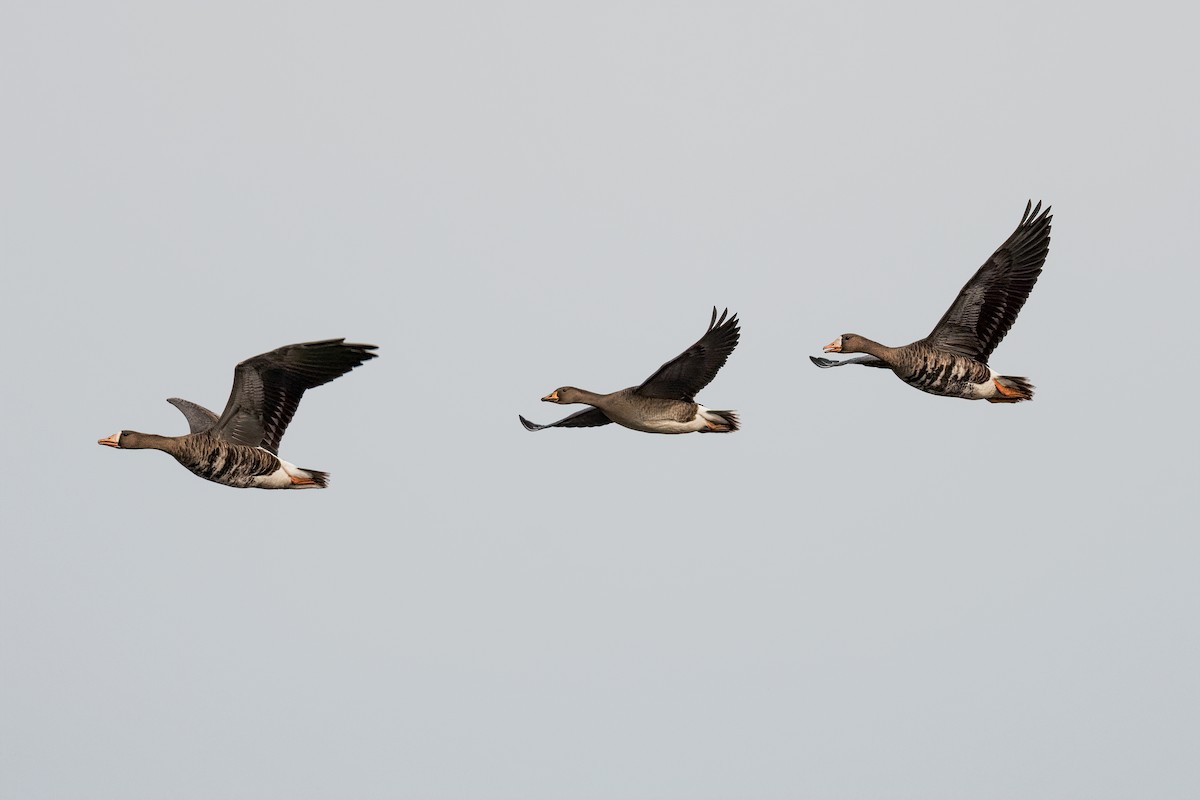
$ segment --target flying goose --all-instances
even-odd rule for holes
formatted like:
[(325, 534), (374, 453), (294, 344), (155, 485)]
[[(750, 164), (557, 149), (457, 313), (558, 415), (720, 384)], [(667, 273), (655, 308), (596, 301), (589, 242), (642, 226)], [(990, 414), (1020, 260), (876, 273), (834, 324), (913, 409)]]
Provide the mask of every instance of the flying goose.
[(306, 390), (328, 383), (375, 356), (376, 345), (344, 343), (344, 338), (287, 345), (238, 363), (230, 397), (220, 418), (208, 409), (179, 398), (168, 399), (187, 419), (191, 433), (181, 436), (162, 436), (127, 430), (97, 441), (102, 445), (123, 449), (154, 449), (166, 452), (194, 474), (216, 483), (241, 488), (287, 489), (326, 488), (330, 476), (325, 472), (297, 467), (278, 456), (278, 445)]
[(560, 387), (544, 397), (543, 401), (561, 404), (584, 403), (592, 407), (575, 413), (554, 423), (539, 425), (519, 416), (522, 425), (530, 432), (552, 427), (595, 427), (613, 422), (636, 431), (669, 434), (696, 432), (731, 432), (739, 429), (738, 414), (731, 410), (710, 410), (695, 402), (694, 396), (711, 382), (738, 343), (740, 332), (736, 314), (727, 319), (727, 308), (718, 319), (715, 306), (708, 329), (703, 337), (677, 357), (665, 363), (640, 385), (607, 394), (599, 394), (569, 386)]
[(1032, 399), (1034, 386), (1025, 378), (998, 374), (988, 366), (989, 356), (1009, 331), (1038, 278), (1048, 254), (1052, 218), (1050, 206), (1043, 212), (1030, 201), (1016, 230), (974, 274), (927, 338), (899, 347), (889, 347), (853, 333), (844, 334), (823, 348), (826, 353), (866, 353), (861, 357), (840, 361), (809, 356), (816, 366), (826, 368), (854, 364), (891, 369), (903, 382), (931, 394), (968, 399), (985, 399), (993, 403), (1014, 403)]

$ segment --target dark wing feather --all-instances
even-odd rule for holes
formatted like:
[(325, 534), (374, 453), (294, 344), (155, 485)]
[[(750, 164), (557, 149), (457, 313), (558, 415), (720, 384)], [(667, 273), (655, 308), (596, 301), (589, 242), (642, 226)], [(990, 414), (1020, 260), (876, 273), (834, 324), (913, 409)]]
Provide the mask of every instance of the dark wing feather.
[(234, 383), (228, 403), (212, 432), (225, 439), (236, 443), (261, 447), (277, 455), (279, 443), (296, 410), (304, 392), (343, 375), (376, 355), (374, 345), (345, 343), (343, 338), (288, 345), (243, 361), (235, 369)]
[(608, 424), (612, 421), (598, 408), (587, 408), (587, 409), (574, 413), (556, 422), (544, 425), (534, 423), (519, 415), (520, 422), (528, 431), (536, 431), (554, 427), (572, 428), (583, 427), (594, 427)]
[(696, 394), (711, 382), (738, 343), (740, 335), (739, 322), (736, 314), (726, 320), (727, 308), (717, 320), (717, 311), (714, 306), (708, 330), (702, 338), (677, 357), (665, 363), (652, 375), (636, 388), (636, 393), (648, 397), (693, 402)]
[(218, 421), (218, 416), (213, 412), (199, 405), (180, 398), (168, 398), (167, 402), (171, 404), (181, 411), (189, 423), (190, 433), (196, 433), (210, 430)]
[(838, 361), (821, 357), (809, 356), (810, 360), (818, 367), (823, 368), (839, 367), (850, 364), (857, 364), (865, 366), (891, 369), (885, 361), (877, 357), (869, 355), (865, 355), (859, 357)]
[(1039, 215), (1042, 203), (1033, 208), (1030, 200), (1019, 226), (965, 285), (954, 302), (926, 339), (931, 344), (986, 363), (996, 346), (1003, 340), (1029, 295), (1041, 272), (1048, 253), (1052, 217), (1049, 206)]

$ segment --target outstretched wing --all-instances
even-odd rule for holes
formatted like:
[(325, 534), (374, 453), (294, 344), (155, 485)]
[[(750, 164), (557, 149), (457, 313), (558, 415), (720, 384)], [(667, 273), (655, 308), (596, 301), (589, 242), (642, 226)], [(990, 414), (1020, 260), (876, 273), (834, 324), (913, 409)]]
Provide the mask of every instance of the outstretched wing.
[(665, 363), (635, 390), (638, 394), (649, 397), (693, 402), (696, 394), (711, 382), (739, 341), (740, 332), (738, 319), (736, 314), (726, 320), (727, 308), (717, 320), (717, 310), (714, 306), (708, 330), (702, 338), (674, 359)]
[(819, 368), (825, 368), (838, 367), (850, 364), (857, 364), (865, 366), (890, 369), (890, 366), (884, 361), (877, 357), (869, 355), (865, 355), (859, 357), (838, 361), (821, 357), (809, 356), (810, 360)]
[(213, 412), (199, 405), (180, 398), (168, 398), (167, 401), (181, 411), (189, 423), (190, 433), (196, 433), (210, 430), (218, 421), (218, 416)]
[(1019, 225), (1013, 233), (979, 269), (967, 283), (926, 340), (931, 344), (986, 363), (995, 348), (1008, 332), (1029, 295), (1041, 272), (1048, 253), (1052, 217), (1049, 206), (1039, 215), (1041, 203), (1034, 207), (1030, 201)]
[(237, 365), (230, 398), (212, 433), (234, 443), (258, 446), (277, 455), (279, 443), (298, 406), (304, 392), (343, 375), (376, 355), (374, 345), (345, 343), (343, 338), (288, 345), (246, 360)]
[(587, 408), (587, 409), (574, 413), (558, 421), (543, 425), (534, 423), (519, 415), (520, 422), (528, 431), (537, 431), (554, 427), (572, 428), (601, 426), (611, 423), (610, 419), (598, 408)]

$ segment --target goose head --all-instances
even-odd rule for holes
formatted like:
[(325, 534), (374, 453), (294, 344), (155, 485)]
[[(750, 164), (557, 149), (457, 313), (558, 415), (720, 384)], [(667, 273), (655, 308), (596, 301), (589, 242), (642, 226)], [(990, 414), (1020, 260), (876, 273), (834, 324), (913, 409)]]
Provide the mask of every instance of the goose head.
[(560, 404), (567, 404), (580, 402), (580, 390), (574, 387), (568, 386), (563, 386), (553, 391), (542, 399), (543, 402), (550, 402)]
[(850, 353), (865, 352), (863, 346), (864, 338), (856, 334), (850, 333), (845, 333), (830, 343), (823, 347), (823, 352), (830, 353)]
[(144, 435), (134, 431), (124, 430), (107, 437), (98, 440), (98, 444), (112, 447), (120, 449), (144, 449), (151, 448), (151, 445), (146, 444), (143, 440)]
[(127, 433), (127, 431), (121, 431), (123, 432), (113, 434), (108, 437), (99, 439), (98, 444), (117, 448), (121, 448), (121, 437)]

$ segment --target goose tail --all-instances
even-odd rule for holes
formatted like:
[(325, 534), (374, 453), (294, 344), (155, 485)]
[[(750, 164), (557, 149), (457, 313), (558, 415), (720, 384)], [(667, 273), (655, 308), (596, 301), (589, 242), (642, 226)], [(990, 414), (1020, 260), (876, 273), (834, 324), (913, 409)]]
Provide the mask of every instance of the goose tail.
[(721, 410), (701, 409), (700, 414), (709, 427), (700, 432), (713, 432), (718, 433), (733, 432), (740, 429), (740, 419), (738, 413), (733, 410)]
[(1034, 387), (1027, 378), (1012, 376), (998, 376), (993, 379), (997, 392), (995, 396), (987, 398), (990, 403), (1015, 403), (1033, 399)]
[(327, 488), (330, 478), (329, 473), (316, 470), (296, 467), (290, 464), (285, 464), (284, 469), (290, 481), (290, 485), (283, 488), (306, 489), (304, 488)]
[(310, 479), (320, 488), (327, 488), (330, 480), (330, 474), (327, 472), (309, 469), (304, 469), (303, 472), (307, 474)]

